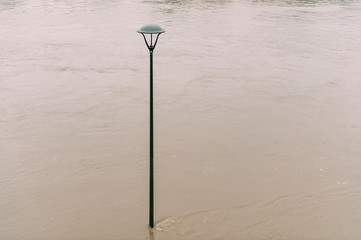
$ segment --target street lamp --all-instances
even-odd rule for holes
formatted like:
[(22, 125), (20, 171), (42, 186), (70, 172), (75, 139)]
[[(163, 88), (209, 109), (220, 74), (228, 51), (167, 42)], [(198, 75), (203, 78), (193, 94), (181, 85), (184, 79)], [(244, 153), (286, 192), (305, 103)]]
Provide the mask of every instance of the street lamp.
[[(166, 32), (159, 26), (154, 24), (150, 24), (144, 26), (136, 32), (141, 33), (147, 46), (149, 50), (150, 56), (150, 179), (149, 184), (150, 182), (149, 189), (149, 225), (152, 229), (154, 226), (154, 160), (154, 145), (153, 141), (154, 137), (153, 132), (153, 52), (158, 40), (159, 34)], [(156, 35), (156, 38), (153, 45), (153, 35)], [(149, 37), (147, 42), (146, 34)], [(149, 36), (150, 34), (150, 40)]]

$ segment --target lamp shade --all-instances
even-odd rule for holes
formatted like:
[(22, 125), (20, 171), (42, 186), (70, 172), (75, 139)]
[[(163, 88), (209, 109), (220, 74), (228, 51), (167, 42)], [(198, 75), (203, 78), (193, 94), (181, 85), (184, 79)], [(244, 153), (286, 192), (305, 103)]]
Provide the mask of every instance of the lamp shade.
[(139, 32), (137, 33), (148, 34), (158, 34), (163, 33), (166, 31), (159, 26), (155, 24), (149, 24), (144, 26), (136, 32)]

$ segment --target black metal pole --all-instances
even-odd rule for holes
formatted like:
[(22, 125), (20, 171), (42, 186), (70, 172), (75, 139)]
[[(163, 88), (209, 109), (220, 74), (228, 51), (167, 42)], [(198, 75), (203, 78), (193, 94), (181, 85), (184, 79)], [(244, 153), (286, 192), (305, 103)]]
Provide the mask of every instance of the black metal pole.
[[(144, 26), (136, 32), (141, 33), (147, 46), (149, 50), (150, 56), (150, 146), (149, 144), (150, 150), (150, 163), (149, 186), (149, 224), (150, 228), (154, 228), (154, 139), (153, 132), (154, 134), (153, 127), (153, 88), (153, 51), (157, 43), (159, 35), (165, 32), (162, 28), (157, 25), (153, 24), (149, 24)], [(145, 35), (150, 35), (150, 44), (149, 44)], [(157, 35), (153, 45), (153, 34)]]
[(154, 157), (154, 149), (153, 138), (154, 140), (153, 131), (153, 51), (154, 50), (150, 49), (150, 173), (149, 200), (149, 225), (152, 229), (154, 226), (154, 161), (153, 163)]

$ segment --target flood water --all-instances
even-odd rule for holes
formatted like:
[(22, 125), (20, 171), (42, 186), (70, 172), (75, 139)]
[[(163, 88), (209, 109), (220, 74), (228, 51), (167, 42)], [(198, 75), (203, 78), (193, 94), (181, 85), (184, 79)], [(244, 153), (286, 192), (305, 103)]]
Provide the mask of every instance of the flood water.
[[(164, 240), (168, 239), (289, 240), (361, 240), (361, 24), (361, 1), (264, 0), (160, 0), (156, 1), (112, 0), (73, 1), (45, 0), (0, 0), (0, 239), (17, 240), (98, 240), (139, 239)], [(136, 30), (147, 23), (157, 23), (167, 31), (161, 35), (154, 53), (155, 116), (155, 231), (148, 231), (149, 55), (143, 40)]]

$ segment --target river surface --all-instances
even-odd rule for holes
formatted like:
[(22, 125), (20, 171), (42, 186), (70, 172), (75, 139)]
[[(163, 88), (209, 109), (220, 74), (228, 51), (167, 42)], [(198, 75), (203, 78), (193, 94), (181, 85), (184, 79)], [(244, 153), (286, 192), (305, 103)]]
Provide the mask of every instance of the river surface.
[[(192, 239), (261, 240), (361, 240), (361, 1), (252, 0), (162, 0), (154, 1), (124, 0), (29, 0), (0, 0), (0, 240), (143, 240)], [(157, 23), (167, 31), (160, 37), (154, 53), (155, 116), (155, 231), (148, 231), (149, 54), (142, 37), (135, 31), (147, 23)]]

